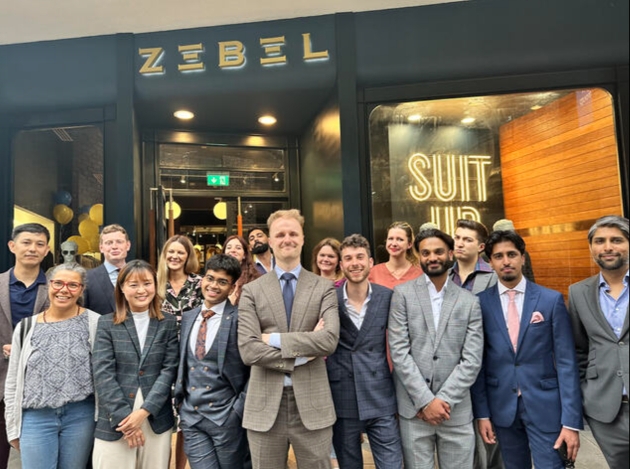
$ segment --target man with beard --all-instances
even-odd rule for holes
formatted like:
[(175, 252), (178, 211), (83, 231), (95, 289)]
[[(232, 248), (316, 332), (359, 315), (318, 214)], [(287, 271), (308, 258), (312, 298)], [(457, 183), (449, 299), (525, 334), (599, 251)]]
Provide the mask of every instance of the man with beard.
[(579, 447), (579, 430), (583, 428), (578, 370), (569, 316), (561, 294), (527, 280), (523, 274), (525, 243), (515, 231), (498, 231), (492, 233), (486, 242), (485, 251), (499, 279), (496, 285), (478, 294), (482, 311), (485, 346), (483, 365), (478, 378), (471, 391), (475, 416), (479, 431), (485, 443), (492, 444), (498, 440), (506, 469), (529, 469), (533, 466), (537, 468), (559, 469), (565, 467), (558, 450), (566, 445), (567, 459), (575, 461)]
[(275, 264), (273, 255), (269, 246), (269, 241), (267, 233), (264, 228), (256, 228), (249, 229), (248, 238), (249, 245), (252, 251), (253, 257), (256, 267), (261, 274), (264, 274), (272, 270)]
[(344, 239), (340, 247), (340, 267), (347, 281), (337, 289), (340, 323), (339, 343), (335, 352), (327, 358), (326, 363), (337, 419), (333, 427), (333, 443), (340, 467), (346, 469), (363, 469), (363, 459), (361, 445), (361, 432), (367, 433), (376, 469), (402, 469), (402, 452), (399, 428), (396, 417), (397, 407), (392, 378), (386, 355), (386, 330), (392, 293), (391, 289), (368, 282), (368, 276), (373, 263), (368, 242), (362, 235), (354, 234)]
[(473, 295), (448, 280), (448, 271), (452, 264), (454, 243), (450, 236), (437, 229), (427, 229), (419, 232), (414, 244), (420, 256), (420, 264), (424, 273), (420, 277), (395, 287), (392, 299), (389, 323), (389, 343), (394, 369), (394, 380), (399, 411), (404, 461), (405, 468), (433, 468), (436, 450), (440, 469), (472, 468), (475, 439), (472, 423), (473, 417), (469, 391), (481, 367), (483, 347), (483, 335), (479, 300)]
[(628, 406), (629, 340), (628, 310), (629, 298), (628, 288), (629, 270), (629, 222), (627, 218), (610, 215), (598, 219), (588, 232), (588, 240), (591, 254), (601, 271), (597, 274), (569, 287), (569, 306), (579, 365), (584, 413), (590, 427), (610, 467), (614, 469), (630, 467), (629, 446), (629, 411)]

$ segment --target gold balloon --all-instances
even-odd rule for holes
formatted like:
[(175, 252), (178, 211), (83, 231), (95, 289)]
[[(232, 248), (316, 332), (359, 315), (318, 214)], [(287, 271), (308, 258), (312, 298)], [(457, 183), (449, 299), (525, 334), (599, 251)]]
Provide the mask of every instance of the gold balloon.
[(78, 217), (78, 222), (80, 223), (84, 220), (89, 219), (90, 217), (88, 213), (80, 213)]
[(53, 209), (53, 216), (56, 221), (62, 225), (64, 225), (68, 223), (72, 220), (73, 216), (73, 212), (71, 208), (66, 205), (62, 204), (57, 204)]
[(219, 202), (214, 205), (213, 212), (215, 217), (220, 220), (225, 220), (227, 217), (227, 206), (226, 202)]
[[(173, 219), (177, 219), (181, 214), (181, 208), (177, 202), (173, 202), (172, 206), (173, 212)], [(165, 215), (166, 219), (170, 219), (170, 207), (171, 203), (170, 202), (166, 202), (165, 207)]]
[(99, 230), (98, 226), (94, 221), (90, 219), (86, 219), (79, 223), (79, 232), (81, 236), (88, 240), (93, 236), (99, 234)]
[(89, 251), (92, 252), (98, 252), (99, 250), (99, 236), (100, 235), (96, 234), (95, 235), (91, 235), (87, 237), (87, 241), (89, 245)]
[(88, 241), (82, 237), (77, 235), (73, 235), (68, 238), (67, 241), (72, 241), (76, 243), (78, 248), (77, 252), (80, 256), (81, 255), (85, 253), (88, 252), (90, 247)]
[(89, 211), (89, 218), (93, 221), (98, 225), (102, 225), (103, 223), (103, 204), (93, 204)]

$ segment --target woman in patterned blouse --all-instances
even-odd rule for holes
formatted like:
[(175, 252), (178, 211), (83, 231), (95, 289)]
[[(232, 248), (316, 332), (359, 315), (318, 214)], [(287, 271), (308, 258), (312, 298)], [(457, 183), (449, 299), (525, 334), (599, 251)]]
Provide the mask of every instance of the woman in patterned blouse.
[[(194, 309), (204, 301), (201, 292), (201, 276), (196, 273), (199, 269), (199, 263), (192, 243), (187, 236), (175, 235), (166, 241), (159, 260), (157, 276), (158, 284), (158, 294), (163, 298), (162, 311), (176, 316), (179, 326), (183, 312)], [(175, 456), (177, 469), (184, 468), (186, 463), (186, 459), (183, 449), (183, 438), (181, 432), (178, 428)]]

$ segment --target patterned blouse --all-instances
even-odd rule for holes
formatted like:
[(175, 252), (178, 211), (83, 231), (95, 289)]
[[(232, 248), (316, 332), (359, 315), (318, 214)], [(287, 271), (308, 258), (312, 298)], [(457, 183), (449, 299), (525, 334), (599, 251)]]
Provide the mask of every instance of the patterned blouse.
[(63, 321), (47, 323), (35, 323), (31, 343), (34, 350), (28, 359), (25, 376), (23, 404), (23, 408), (35, 409), (50, 408), (56, 409), (68, 403), (82, 401), (94, 393), (91, 364), (91, 353), (89, 341), (89, 331), (88, 314), (85, 313)]
[(201, 291), (201, 276), (194, 274), (189, 274), (178, 294), (176, 295), (169, 282), (167, 281), (165, 298), (162, 305), (162, 312), (175, 315), (180, 322), (183, 312), (194, 309), (203, 302), (203, 297)]

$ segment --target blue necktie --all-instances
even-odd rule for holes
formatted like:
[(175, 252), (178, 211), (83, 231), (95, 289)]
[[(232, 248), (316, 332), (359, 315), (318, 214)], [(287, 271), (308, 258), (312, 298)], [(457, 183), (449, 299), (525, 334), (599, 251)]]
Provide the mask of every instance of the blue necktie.
[(281, 275), (281, 279), (285, 281), (282, 292), (287, 318), (287, 325), (289, 326), (291, 318), (291, 314), (294, 297), (293, 287), (292, 289), (291, 281), (296, 278), (294, 274), (290, 273), (285, 273)]

